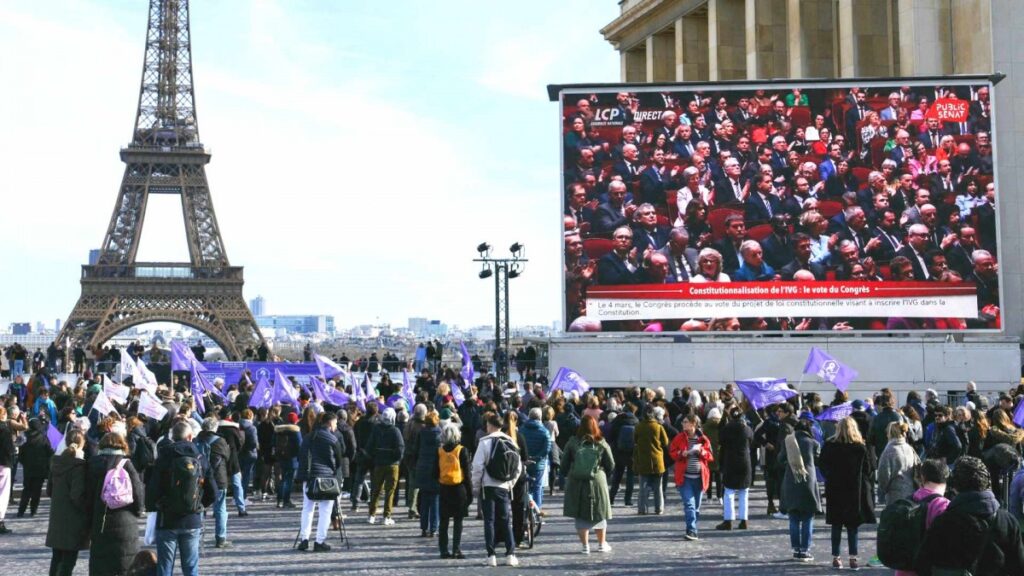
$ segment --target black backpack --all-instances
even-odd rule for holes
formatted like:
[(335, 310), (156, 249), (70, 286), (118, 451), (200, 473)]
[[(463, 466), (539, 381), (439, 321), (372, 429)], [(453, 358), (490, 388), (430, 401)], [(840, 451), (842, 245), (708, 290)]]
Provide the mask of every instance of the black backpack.
[(157, 448), (156, 444), (153, 440), (146, 436), (140, 434), (135, 436), (135, 446), (133, 450), (131, 460), (133, 465), (138, 472), (142, 472), (155, 464), (157, 453)]
[(169, 469), (169, 488), (159, 506), (160, 511), (170, 516), (178, 518), (203, 511), (202, 498), (205, 481), (201, 458), (190, 456), (178, 456), (172, 460)]
[(507, 482), (515, 479), (521, 468), (521, 457), (514, 443), (507, 438), (499, 437), (492, 440), (490, 455), (485, 467), (488, 475), (493, 479), (500, 482)]
[(621, 427), (618, 434), (616, 445), (617, 452), (627, 452), (632, 453), (635, 447), (635, 424), (626, 424)]
[(880, 561), (887, 567), (898, 570), (913, 570), (915, 556), (924, 538), (928, 505), (931, 501), (940, 496), (939, 494), (932, 494), (919, 502), (909, 499), (900, 499), (886, 506), (880, 517), (877, 530), (877, 554)]

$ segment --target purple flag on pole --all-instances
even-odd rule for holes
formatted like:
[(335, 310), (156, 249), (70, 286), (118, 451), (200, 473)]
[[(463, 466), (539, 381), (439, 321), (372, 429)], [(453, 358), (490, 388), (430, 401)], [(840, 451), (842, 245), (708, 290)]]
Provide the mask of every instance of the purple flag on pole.
[(272, 389), (265, 375), (261, 375), (251, 395), (249, 403), (249, 407), (256, 408), (269, 408), (273, 405), (272, 394)]
[(1018, 401), (1018, 404), (1014, 412), (1013, 417), (1013, 422), (1019, 426), (1024, 427), (1024, 398), (1020, 398)]
[(755, 410), (766, 406), (782, 402), (791, 397), (797, 395), (797, 391), (786, 387), (786, 379), (765, 377), (747, 380), (739, 380), (735, 382)]
[(408, 375), (408, 370), (402, 370), (402, 380), (403, 384), (400, 393), (402, 397), (406, 399), (410, 406), (410, 410), (415, 401), (414, 386)]
[(576, 392), (578, 394), (582, 395), (590, 390), (590, 386), (582, 376), (574, 370), (565, 367), (561, 367), (556, 374), (549, 388), (549, 393), (559, 389), (566, 393)]
[(466, 347), (464, 342), (460, 342), (462, 358), (462, 367), (460, 371), (460, 374), (467, 385), (472, 384), (475, 379), (475, 372), (473, 366), (471, 357)]
[(283, 375), (279, 369), (275, 369), (275, 375), (273, 399), (274, 403), (287, 403), (297, 407), (298, 405), (297, 398), (297, 394), (291, 382)]
[(171, 367), (172, 371), (190, 371), (193, 365), (198, 366), (198, 371), (207, 371), (197, 359), (189, 347), (183, 343), (178, 341), (171, 341)]
[(339, 375), (345, 375), (346, 371), (342, 367), (326, 357), (317, 354), (313, 354), (313, 357), (321, 374), (325, 379), (329, 379)]
[(47, 433), (47, 437), (50, 443), (53, 450), (56, 451), (63, 439), (63, 434), (50, 422)]
[(461, 387), (458, 382), (452, 382), (451, 385), (451, 391), (456, 407), (462, 406), (460, 405), (465, 402), (465, 397)]
[(830, 355), (816, 347), (812, 347), (803, 371), (804, 374), (815, 374), (824, 380), (832, 384), (841, 391), (846, 391), (850, 383), (858, 376), (858, 372), (851, 367), (841, 363)]
[(852, 402), (848, 402), (828, 408), (815, 418), (819, 421), (838, 421), (844, 419), (852, 414)]

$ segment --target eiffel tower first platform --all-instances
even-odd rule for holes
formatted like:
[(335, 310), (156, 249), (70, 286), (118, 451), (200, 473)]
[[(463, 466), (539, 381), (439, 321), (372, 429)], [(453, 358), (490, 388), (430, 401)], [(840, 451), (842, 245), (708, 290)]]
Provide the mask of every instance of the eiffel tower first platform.
[[(210, 196), (205, 167), (210, 159), (199, 138), (192, 73), (188, 0), (150, 0), (145, 55), (136, 119), (131, 143), (119, 153), (126, 165), (119, 193), (96, 265), (82, 266), (81, 295), (57, 341), (91, 347), (99, 346), (123, 330), (147, 322), (164, 321), (178, 323), (200, 330), (218, 343), (229, 359), (240, 359), (246, 347), (257, 347), (262, 338), (243, 296), (243, 267), (230, 266)], [(153, 194), (179, 195), (183, 212), (190, 263), (136, 262), (148, 198)]]

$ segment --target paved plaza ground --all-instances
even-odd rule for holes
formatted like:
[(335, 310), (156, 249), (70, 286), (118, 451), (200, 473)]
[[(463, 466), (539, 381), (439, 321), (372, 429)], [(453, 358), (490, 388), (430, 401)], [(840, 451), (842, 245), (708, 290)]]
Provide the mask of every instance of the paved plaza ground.
[[(616, 507), (608, 530), (613, 552), (604, 554), (581, 555), (571, 520), (561, 516), (561, 498), (558, 494), (544, 501), (549, 516), (533, 550), (519, 550), (520, 568), (486, 568), (482, 521), (467, 519), (463, 547), (466, 560), (440, 560), (436, 539), (421, 538), (418, 521), (407, 519), (405, 507), (399, 507), (396, 526), (368, 525), (363, 511), (347, 519), (351, 550), (338, 545), (337, 532), (330, 535), (333, 551), (322, 553), (291, 551), (299, 520), (299, 510), (276, 509), (272, 503), (254, 503), (249, 518), (239, 518), (233, 513), (229, 523), (229, 538), (235, 546), (222, 551), (212, 547), (212, 517), (206, 520), (206, 536), (200, 564), (201, 574), (393, 574), (557, 574), (562, 575), (693, 574), (707, 575), (818, 574), (832, 573), (828, 526), (817, 518), (812, 551), (816, 561), (807, 565), (792, 562), (788, 536), (788, 521), (766, 518), (763, 485), (759, 484), (752, 495), (750, 531), (716, 532), (713, 528), (721, 519), (721, 505), (704, 503), (700, 525), (700, 542), (684, 542), (682, 510), (677, 491), (670, 489), (665, 516), (637, 516), (635, 508)], [(7, 524), (16, 533), (0, 537), (0, 576), (40, 575), (48, 572), (50, 552), (44, 545), (49, 509), (45, 498), (35, 519), (15, 519), (16, 501), (12, 502)], [(863, 564), (874, 552), (875, 526), (863, 526), (860, 555)], [(88, 552), (82, 552), (76, 573), (87, 574)], [(862, 568), (861, 573), (891, 573), (886, 569)]]

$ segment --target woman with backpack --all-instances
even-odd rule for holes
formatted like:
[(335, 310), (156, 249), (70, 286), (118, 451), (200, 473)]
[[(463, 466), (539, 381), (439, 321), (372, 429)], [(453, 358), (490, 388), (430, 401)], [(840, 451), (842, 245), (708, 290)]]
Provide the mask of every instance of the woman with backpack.
[(87, 479), (87, 505), (90, 509), (90, 539), (89, 576), (120, 575), (126, 573), (139, 549), (139, 519), (142, 515), (144, 498), (143, 486), (140, 478), (129, 458), (129, 449), (125, 438), (116, 433), (106, 433), (100, 441), (98, 453), (89, 461)]
[(157, 451), (156, 443), (147, 436), (145, 426), (139, 418), (134, 416), (128, 419), (128, 434), (126, 439), (130, 450), (132, 463), (137, 471), (142, 475), (144, 483), (148, 482), (152, 468), (156, 461)]
[[(440, 517), (438, 542), (442, 559), (452, 558), (457, 559), (465, 559), (461, 549), (461, 541), (463, 526), (463, 519), (472, 501), (473, 490), (469, 451), (461, 445), (461, 432), (457, 426), (446, 426), (441, 429), (440, 436), (441, 445), (436, 452), (435, 480), (439, 488), (439, 507)], [(448, 548), (448, 531), (449, 523), (453, 524), (451, 553)]]
[(594, 530), (598, 541), (598, 552), (611, 552), (611, 547), (606, 540), (607, 520), (611, 519), (612, 515), (607, 478), (616, 469), (610, 446), (605, 442), (593, 417), (585, 415), (573, 436), (565, 446), (560, 464), (561, 473), (567, 480), (564, 497), (563, 514), (575, 520), (575, 527), (582, 546), (582, 554), (590, 554), (589, 531)]
[(89, 549), (88, 501), (86, 495), (87, 464), (84, 458), (83, 448), (85, 444), (84, 434), (77, 430), (71, 430), (67, 437), (67, 448), (62, 454), (54, 457), (50, 467), (50, 475), (47, 484), (47, 494), (51, 499), (49, 521), (45, 545), (52, 549), (49, 576), (71, 576), (78, 559), (79, 551)]
[(697, 520), (700, 511), (701, 499), (710, 484), (710, 473), (709, 464), (713, 458), (709, 439), (701, 430), (699, 417), (692, 412), (683, 417), (682, 430), (671, 442), (669, 452), (674, 461), (674, 480), (683, 502), (686, 531), (684, 538), (689, 541), (698, 540)]
[(441, 430), (439, 426), (439, 415), (435, 410), (423, 416), (422, 427), (415, 437), (417, 445), (415, 464), (410, 476), (419, 491), (418, 504), (421, 533), (421, 537), (432, 537), (436, 534), (440, 520), (439, 503), (439, 485), (436, 479), (437, 458), (440, 445)]
[[(525, 518), (528, 494), (528, 474), (524, 473), (519, 475), (513, 487), (511, 498), (513, 532), (515, 544), (517, 548), (521, 545), (524, 534)], [(524, 466), (529, 462), (530, 456), (524, 436), (519, 430), (518, 424), (519, 414), (514, 410), (510, 409), (506, 412), (502, 431), (514, 440), (519, 453), (520, 459)]]
[[(916, 471), (915, 479), (921, 486), (910, 498), (916, 505), (924, 507), (924, 530), (916, 533), (910, 528), (917, 520), (912, 511), (902, 517), (901, 527), (894, 525), (892, 530), (886, 530), (885, 523), (890, 514), (884, 511), (878, 532), (878, 552), (880, 560), (887, 566), (895, 569), (895, 576), (917, 576), (916, 572), (910, 569), (914, 564), (916, 552), (924, 538), (926, 532), (936, 517), (946, 510), (950, 501), (944, 497), (949, 470), (943, 461), (931, 459), (923, 461)], [(891, 557), (887, 552), (892, 551)]]
[[(791, 546), (794, 560), (805, 562), (813, 560), (809, 552), (813, 530), (813, 517), (821, 508), (817, 479), (816, 461), (819, 448), (813, 437), (810, 421), (800, 418), (792, 429), (788, 424), (782, 424), (784, 430), (788, 430), (778, 448), (777, 468), (782, 470), (782, 477), (779, 509), (788, 515)], [(854, 420), (848, 419), (855, 430), (857, 425)]]
[(914, 472), (920, 462), (919, 456), (908, 442), (906, 437), (910, 426), (905, 422), (891, 422), (888, 427), (887, 434), (889, 441), (886, 447), (881, 454), (878, 465), (877, 482), (878, 491), (884, 504), (890, 504), (899, 500), (910, 498), (916, 489), (915, 483)]
[(314, 500), (310, 496), (312, 483), (320, 479), (336, 479), (336, 473), (342, 460), (344, 451), (335, 432), (337, 425), (337, 414), (324, 412), (320, 417), (317, 425), (310, 434), (305, 437), (298, 458), (298, 469), (296, 480), (302, 483), (303, 502), (298, 550), (305, 551), (309, 549), (309, 538), (312, 527), (314, 507), (319, 509), (319, 517), (313, 550), (317, 552), (328, 551), (332, 548), (326, 542), (327, 531), (331, 520), (331, 515), (336, 499), (340, 497), (340, 485), (335, 498)]
[(848, 536), (849, 568), (859, 570), (858, 553), (858, 529), (861, 524), (875, 524), (875, 520), (871, 482), (875, 472), (875, 464), (871, 449), (867, 448), (855, 420), (848, 417), (839, 422), (836, 435), (827, 441), (821, 452), (821, 468), (825, 478), (826, 514), (826, 523), (831, 525), (833, 568), (841, 568), (840, 546), (844, 526)]

